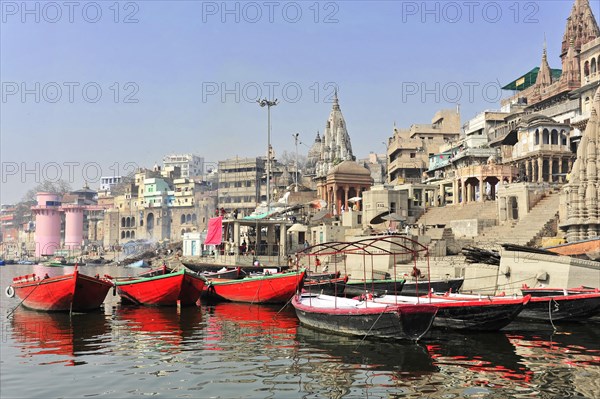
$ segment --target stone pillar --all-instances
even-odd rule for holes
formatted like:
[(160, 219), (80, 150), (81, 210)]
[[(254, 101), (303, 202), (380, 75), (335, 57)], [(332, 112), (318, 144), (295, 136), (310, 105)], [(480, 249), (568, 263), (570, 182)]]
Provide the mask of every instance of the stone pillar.
[(452, 182), (452, 197), (453, 205), (456, 205), (458, 202), (458, 182), (456, 178), (454, 178)]
[(345, 210), (347, 211), (348, 209), (348, 203), (349, 189), (350, 189), (348, 185), (345, 185), (344, 188), (344, 203), (343, 205)]
[(337, 185), (334, 184), (333, 187), (333, 207), (332, 209), (335, 215), (339, 214), (337, 193)]
[[(279, 251), (279, 257), (285, 257), (287, 254), (287, 226), (285, 222), (281, 222), (280, 224)], [(281, 259), (280, 262), (281, 264)]]
[(234, 221), (233, 228), (234, 251), (235, 254), (239, 254), (240, 240), (240, 222), (238, 221)]
[(480, 194), (479, 201), (482, 202), (484, 201), (485, 191), (485, 184), (483, 175), (480, 176), (479, 185), (479, 192)]
[(568, 169), (567, 173), (570, 173), (572, 171), (573, 163), (573, 159), (574, 158), (570, 157), (568, 159)]
[(539, 156), (537, 160), (538, 168), (537, 167), (538, 171), (537, 182), (539, 183), (543, 183), (543, 157), (541, 156)]
[(461, 202), (462, 204), (466, 203), (466, 196), (467, 194), (465, 184), (465, 180), (461, 179)]

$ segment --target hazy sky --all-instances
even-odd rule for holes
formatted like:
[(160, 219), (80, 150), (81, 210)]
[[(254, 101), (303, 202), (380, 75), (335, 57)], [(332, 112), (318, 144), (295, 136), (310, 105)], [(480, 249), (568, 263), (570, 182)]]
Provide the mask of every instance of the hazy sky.
[[(168, 153), (196, 153), (212, 163), (232, 157), (255, 157), (267, 153), (267, 111), (256, 104), (257, 97), (277, 97), (280, 104), (272, 109), (272, 142), (276, 154), (294, 151), (293, 133), (300, 133), (299, 153), (305, 154), (329, 116), (334, 85), (338, 86), (340, 103), (356, 157), (364, 157), (370, 152), (383, 153), (394, 122), (400, 127), (429, 122), (437, 109), (460, 106), (463, 122), (485, 109), (498, 109), (501, 87), (539, 64), (546, 35), (550, 66), (560, 68), (559, 53), (565, 24), (574, 0), (536, 1), (342, 1), (254, 2), (168, 1), (26, 2), (1, 0), (0, 51), (2, 92), (0, 117), (2, 177), (0, 199), (2, 203), (18, 202), (26, 191), (44, 179), (64, 178), (78, 189), (86, 178), (92, 187), (98, 187), (100, 175), (126, 174), (135, 166), (150, 167)], [(599, 2), (593, 1), (594, 15), (599, 16)]]

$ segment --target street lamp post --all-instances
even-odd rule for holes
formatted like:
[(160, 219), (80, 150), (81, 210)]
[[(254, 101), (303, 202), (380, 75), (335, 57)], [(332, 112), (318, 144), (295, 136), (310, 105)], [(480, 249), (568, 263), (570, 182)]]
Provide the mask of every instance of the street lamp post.
[(295, 192), (298, 192), (298, 141), (299, 133), (292, 134), (293, 138), (294, 136), (296, 156), (295, 159)]
[(388, 156), (389, 148), (389, 142), (385, 142), (385, 141), (381, 143), (385, 146), (386, 150), (385, 157), (385, 172), (384, 183), (385, 185), (388, 181), (388, 176), (389, 160)]
[(257, 100), (257, 103), (262, 107), (267, 106), (268, 112), (268, 127), (267, 131), (268, 135), (267, 137), (268, 141), (267, 156), (267, 169), (266, 194), (267, 208), (267, 212), (270, 211), (270, 185), (271, 163), (271, 140), (270, 142), (271, 134), (270, 111), (271, 106), (277, 106), (278, 100), (276, 99), (273, 101), (267, 100), (266, 98), (261, 100)]

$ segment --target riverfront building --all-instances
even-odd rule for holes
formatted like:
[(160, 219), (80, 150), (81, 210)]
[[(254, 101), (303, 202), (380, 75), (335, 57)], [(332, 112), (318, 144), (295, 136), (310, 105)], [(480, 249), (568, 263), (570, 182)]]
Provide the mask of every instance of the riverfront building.
[(170, 167), (179, 167), (181, 171), (181, 177), (187, 178), (201, 176), (204, 174), (204, 158), (193, 154), (171, 154), (173, 155), (168, 155), (163, 158), (163, 168), (167, 169)]

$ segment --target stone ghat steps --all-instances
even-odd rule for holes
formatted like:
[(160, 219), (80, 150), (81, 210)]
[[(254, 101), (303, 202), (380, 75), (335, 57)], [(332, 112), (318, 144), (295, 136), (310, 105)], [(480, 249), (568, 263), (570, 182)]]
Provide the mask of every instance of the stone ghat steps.
[(558, 213), (560, 198), (560, 193), (552, 193), (539, 201), (531, 211), (517, 222), (513, 223), (507, 223), (503, 225), (492, 227), (486, 230), (482, 235), (477, 238), (479, 247), (497, 249), (503, 243), (507, 243), (523, 245), (532, 245), (542, 232), (544, 228), (556, 218)]
[(418, 219), (417, 223), (425, 225), (443, 224), (447, 225), (449, 222), (457, 220), (480, 219), (489, 219), (498, 220), (498, 215), (497, 202), (493, 201), (487, 201), (485, 202), (474, 202), (462, 205), (449, 205), (442, 207), (431, 207)]

